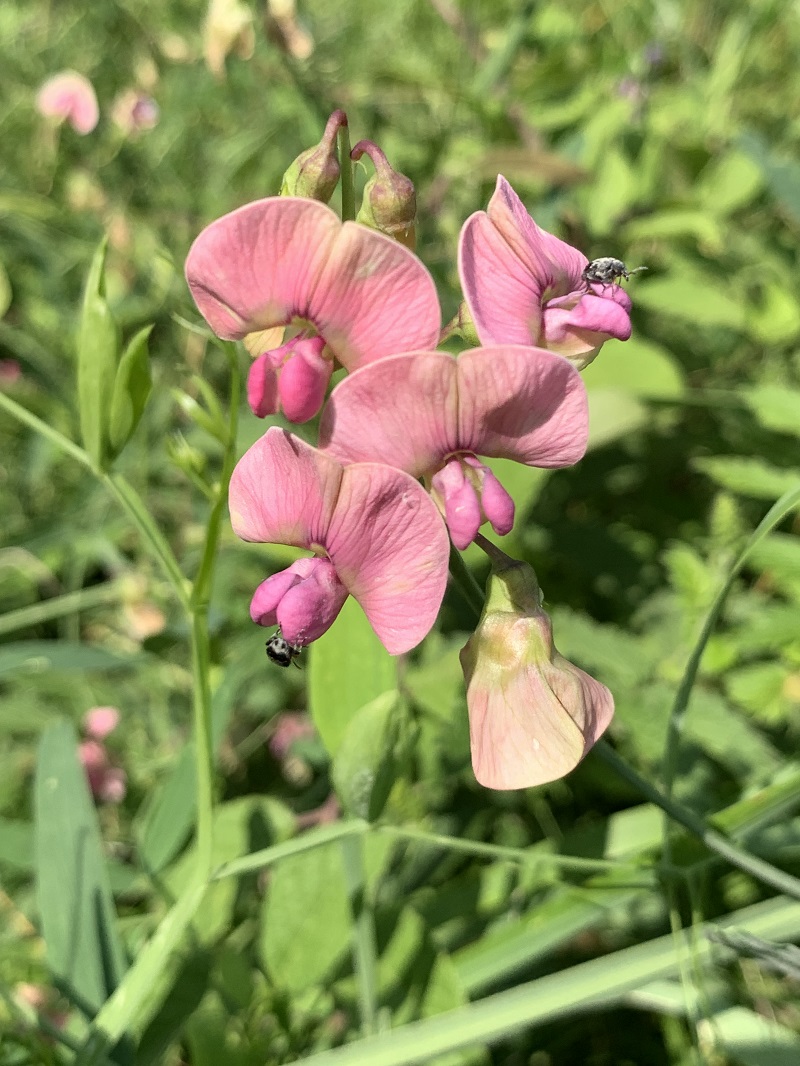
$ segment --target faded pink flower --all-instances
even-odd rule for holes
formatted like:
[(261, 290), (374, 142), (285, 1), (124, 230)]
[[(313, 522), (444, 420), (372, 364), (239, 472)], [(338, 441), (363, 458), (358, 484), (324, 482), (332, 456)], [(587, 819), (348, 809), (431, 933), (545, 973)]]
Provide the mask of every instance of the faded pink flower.
[(264, 581), (255, 592), (250, 608), (253, 621), (263, 626), (279, 625), (284, 639), (293, 647), (303, 647), (322, 635), (334, 621), (349, 593), (359, 602), (378, 637), (391, 654), (405, 653), (421, 641), (434, 623), (445, 591), (448, 563), (447, 535), (435, 506), (419, 484), (406, 473), (374, 462), (345, 466), (283, 430), (273, 427), (247, 451), (235, 468), (230, 485), (229, 501), (233, 529), (243, 540), (294, 545), (314, 552)]
[(97, 99), (93, 86), (87, 78), (77, 72), (68, 70), (51, 77), (39, 89), (36, 100), (37, 110), (44, 116), (62, 122), (68, 122), (77, 133), (85, 135), (93, 131), (97, 125), (99, 118), (99, 111)]
[(159, 123), (160, 111), (157, 102), (149, 95), (135, 88), (130, 88), (120, 93), (114, 100), (111, 110), (111, 117), (116, 126), (127, 136), (134, 136), (141, 132), (151, 130)]
[(0, 359), (0, 388), (7, 388), (12, 386), (18, 382), (22, 376), (22, 371), (20, 363), (16, 359), (8, 358)]
[[(342, 223), (331, 209), (316, 200), (292, 197), (274, 197), (251, 203), (213, 222), (195, 239), (186, 262), (186, 278), (198, 307), (216, 335), (229, 340), (243, 340), (257, 357), (248, 380), (248, 398), (253, 411), (262, 417), (282, 409), (290, 421), (305, 421), (319, 411), (336, 360), (349, 370), (397, 352), (436, 345), (440, 326), (440, 310), (433, 280), (419, 259), (395, 241), (355, 222)], [(284, 345), (275, 349), (274, 332), (264, 340), (251, 335), (290, 325), (296, 334)]]
[(105, 746), (98, 740), (90, 739), (80, 742), (78, 752), (80, 761), (84, 768), (92, 795), (97, 802), (117, 804), (125, 798), (127, 778), (124, 770), (111, 765)]
[(117, 728), (120, 718), (120, 713), (117, 708), (109, 706), (102, 706), (89, 709), (83, 719), (83, 729), (86, 737), (96, 740), (102, 740)]
[(274, 724), (274, 729), (270, 736), (268, 743), (270, 752), (276, 760), (281, 760), (287, 757), (293, 744), (299, 740), (312, 738), (316, 732), (315, 728), (308, 714), (304, 712), (284, 712), (277, 717)]
[(588, 285), (580, 276), (589, 261), (581, 252), (538, 227), (506, 179), (500, 176), (487, 210), (474, 213), (462, 226), (459, 247), (459, 273), (466, 300), (481, 344), (533, 344), (568, 357), (580, 371), (594, 359), (604, 342), (610, 338), (629, 339), (631, 298), (618, 284)]
[(488, 519), (497, 534), (504, 535), (513, 527), (514, 503), (491, 470), (476, 457), (506, 457), (531, 466), (550, 468), (571, 465), (584, 455), (588, 437), (588, 408), (585, 388), (577, 371), (564, 359), (542, 349), (509, 345), (500, 347), (472, 349), (455, 358), (443, 352), (421, 351), (394, 356), (361, 368), (338, 384), (324, 409), (320, 426), (320, 447), (343, 462), (360, 462), (370, 459), (401, 469), (426, 482), (445, 516), (454, 545), (461, 550), (473, 541), (481, 524)]
[(503, 556), (506, 562), (494, 563), (484, 610), (478, 627), (459, 655), (466, 680), (473, 770), (480, 785), (500, 790), (530, 787), (558, 779), (574, 769), (611, 722), (614, 710), (613, 697), (607, 688), (561, 656), (553, 644), (551, 621), (541, 606), (541, 594), (532, 568)]

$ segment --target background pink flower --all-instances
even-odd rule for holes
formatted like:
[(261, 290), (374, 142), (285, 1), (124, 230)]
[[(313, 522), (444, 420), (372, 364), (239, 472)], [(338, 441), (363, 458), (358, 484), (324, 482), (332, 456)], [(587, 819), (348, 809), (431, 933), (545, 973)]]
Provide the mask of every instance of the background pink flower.
[(37, 110), (44, 116), (62, 122), (67, 121), (78, 134), (85, 135), (93, 131), (99, 121), (99, 108), (94, 88), (89, 80), (77, 72), (68, 70), (51, 77), (39, 89), (36, 100)]

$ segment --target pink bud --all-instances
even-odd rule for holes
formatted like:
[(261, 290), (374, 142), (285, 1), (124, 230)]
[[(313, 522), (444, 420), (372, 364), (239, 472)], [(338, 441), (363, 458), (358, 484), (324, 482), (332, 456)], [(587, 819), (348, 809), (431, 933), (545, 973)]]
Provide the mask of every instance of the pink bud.
[(293, 347), (293, 353), (283, 366), (278, 379), (278, 392), (283, 412), (290, 422), (303, 423), (314, 417), (321, 409), (333, 368), (332, 361), (321, 356), (325, 343), (320, 336), (301, 338), (286, 347)]
[(251, 601), (250, 613), (253, 621), (262, 626), (279, 625), (284, 638), (291, 646), (304, 647), (326, 632), (338, 615), (348, 594), (330, 560), (315, 557), (300, 559), (285, 570), (266, 579), (257, 589)]
[(551, 622), (541, 605), (541, 595), (533, 569), (494, 550), (486, 603), (478, 627), (460, 654), (467, 690), (473, 770), (479, 783), (492, 789), (514, 789), (534, 786), (560, 778), (576, 766), (608, 726), (613, 715), (613, 699), (608, 689), (561, 656), (553, 644)]
[(114, 731), (119, 723), (120, 713), (117, 708), (108, 706), (91, 708), (83, 718), (83, 728), (87, 737), (96, 740), (101, 740)]
[(278, 411), (278, 372), (275, 367), (271, 352), (267, 352), (258, 356), (251, 365), (247, 382), (247, 392), (248, 404), (255, 415), (260, 418), (264, 418)]

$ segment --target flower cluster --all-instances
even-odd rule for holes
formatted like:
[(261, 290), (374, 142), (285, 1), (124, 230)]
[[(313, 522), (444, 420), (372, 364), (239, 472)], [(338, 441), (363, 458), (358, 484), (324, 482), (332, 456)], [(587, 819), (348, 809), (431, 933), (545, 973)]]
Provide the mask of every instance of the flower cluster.
[[(408, 179), (393, 172), (377, 146), (361, 141), (353, 158), (366, 154), (377, 167), (357, 221), (343, 221), (326, 205), (341, 171), (335, 143), (347, 117), (335, 111), (319, 146), (304, 153), (283, 178), (282, 195), (248, 204), (210, 224), (196, 239), (186, 260), (187, 283), (203, 316), (219, 338), (242, 341), (254, 357), (248, 380), (248, 400), (254, 413), (303, 423), (320, 414), (318, 448), (274, 424), (240, 459), (230, 483), (230, 510), (234, 532), (247, 541), (293, 545), (310, 552), (285, 570), (267, 577), (252, 596), (251, 616), (258, 625), (278, 627), (276, 660), (287, 666), (294, 654), (324, 634), (352, 594), (390, 654), (405, 653), (421, 642), (435, 622), (446, 588), (450, 543), (461, 551), (477, 539), (485, 522), (501, 537), (514, 526), (514, 502), (490, 466), (495, 457), (543, 468), (567, 467), (583, 457), (588, 437), (588, 404), (580, 372), (608, 338), (628, 338), (630, 301), (619, 285), (586, 282), (587, 257), (538, 227), (502, 176), (486, 210), (470, 216), (461, 232), (458, 266), (466, 307), (480, 345), (455, 355), (436, 349), (442, 337), (439, 302), (431, 275), (413, 252), (414, 190)], [(508, 596), (500, 624), (489, 611), (461, 655), (468, 687), (474, 773), (489, 788), (514, 788), (548, 781), (572, 769), (610, 721), (614, 705), (608, 690), (557, 655), (538, 592)], [(331, 376), (338, 367), (348, 372), (328, 395)]]

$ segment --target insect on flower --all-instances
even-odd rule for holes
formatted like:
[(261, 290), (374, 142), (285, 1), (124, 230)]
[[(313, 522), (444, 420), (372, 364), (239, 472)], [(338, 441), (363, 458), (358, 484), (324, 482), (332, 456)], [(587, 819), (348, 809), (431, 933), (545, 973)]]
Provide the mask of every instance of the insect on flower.
[[(282, 635), (279, 627), (266, 643), (266, 653), (268, 658), (274, 663), (285, 668), (289, 667), (301, 653), (303, 648), (290, 644)], [(296, 667), (298, 663), (294, 663)]]
[(590, 261), (581, 273), (581, 279), (586, 283), (587, 287), (595, 282), (604, 285), (613, 284), (620, 278), (627, 280), (636, 273), (647, 270), (647, 266), (641, 266), (629, 271), (623, 261), (612, 257), (602, 257), (597, 259)]

